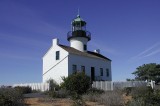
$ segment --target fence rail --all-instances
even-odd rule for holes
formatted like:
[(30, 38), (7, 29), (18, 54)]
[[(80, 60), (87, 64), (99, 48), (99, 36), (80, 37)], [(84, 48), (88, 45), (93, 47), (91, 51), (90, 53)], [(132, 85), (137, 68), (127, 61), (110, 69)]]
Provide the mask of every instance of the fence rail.
[(13, 87), (20, 86), (31, 87), (32, 90), (37, 90), (44, 91), (48, 91), (49, 89), (49, 83), (25, 83), (23, 84), (14, 84)]
[(147, 82), (143, 81), (131, 81), (119, 82), (105, 81), (94, 81), (92, 85), (93, 89), (94, 88), (105, 90), (107, 91), (108, 90), (122, 89), (128, 87), (136, 87), (143, 86), (147, 86)]

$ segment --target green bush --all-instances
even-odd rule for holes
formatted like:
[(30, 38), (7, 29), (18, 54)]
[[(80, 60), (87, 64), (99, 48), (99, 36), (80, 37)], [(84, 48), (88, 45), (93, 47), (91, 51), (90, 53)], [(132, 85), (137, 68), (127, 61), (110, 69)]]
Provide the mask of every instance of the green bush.
[(74, 102), (73, 106), (85, 106), (85, 103), (83, 99), (82, 100), (82, 95), (77, 94), (76, 92), (72, 92), (71, 95), (72, 95), (72, 99)]
[(22, 87), (24, 86), (20, 87), (22, 86), (18, 86), (14, 88), (14, 89), (23, 94), (32, 93), (32, 89), (29, 87)]
[(55, 91), (53, 90), (48, 92), (49, 96), (53, 98), (65, 98), (69, 96), (69, 92), (68, 91), (64, 89), (59, 89), (61, 90)]
[(49, 83), (50, 87), (49, 91), (50, 89), (50, 91), (55, 90), (59, 90), (60, 87), (59, 86), (55, 80), (51, 79), (50, 78), (47, 82)]
[(115, 90), (111, 91), (106, 91), (103, 93), (99, 92), (101, 93), (91, 93), (85, 94), (81, 97), (83, 97), (83, 100), (95, 102), (99, 102), (97, 103), (102, 104), (106, 106), (124, 106), (124, 100), (122, 94), (124, 93), (120, 90)]
[(69, 96), (69, 92), (65, 89), (60, 89), (60, 87), (55, 80), (51, 79), (50, 78), (47, 82), (49, 83), (50, 87), (49, 91), (46, 91), (45, 94), (48, 95), (53, 98), (65, 98)]
[(23, 97), (22, 93), (13, 88), (0, 88), (0, 106), (23, 106), (24, 105), (23, 102)]
[(86, 92), (90, 87), (90, 77), (86, 75), (84, 74), (86, 73), (80, 72), (79, 73), (75, 73), (71, 75), (66, 78), (62, 78), (64, 82), (61, 84), (61, 87), (66, 89), (67, 90), (72, 91), (70, 92), (74, 92), (81, 95), (82, 94), (86, 93)]
[(152, 87), (139, 87), (132, 89), (131, 94), (131, 95), (133, 99), (132, 101), (128, 103), (128, 106), (133, 106), (137, 105), (146, 106), (159, 106), (160, 102), (160, 90), (154, 90), (150, 88)]
[(124, 92), (126, 96), (130, 95), (132, 90), (133, 90), (133, 87), (127, 87), (123, 89), (123, 93)]

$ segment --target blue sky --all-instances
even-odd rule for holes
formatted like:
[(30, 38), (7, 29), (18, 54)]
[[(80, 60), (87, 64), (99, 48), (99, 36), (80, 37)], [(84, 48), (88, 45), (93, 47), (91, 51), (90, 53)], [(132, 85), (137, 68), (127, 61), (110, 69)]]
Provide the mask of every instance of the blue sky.
[(0, 0), (0, 84), (28, 83), (35, 82), (42, 82), (42, 57), (50, 47), (52, 42), (52, 38), (59, 38), (61, 44), (68, 45), (70, 44), (67, 40), (67, 32), (70, 31), (72, 19), (76, 17), (78, 9), (79, 8), (81, 17), (87, 22), (87, 30), (91, 32), (92, 36), (92, 40), (88, 44), (88, 49), (91, 51), (95, 49), (100, 49), (102, 54), (106, 56), (112, 60), (112, 73), (114, 81), (120, 80), (121, 81), (127, 78), (135, 78), (131, 73), (139, 66), (143, 64), (150, 63), (160, 63), (160, 0)]

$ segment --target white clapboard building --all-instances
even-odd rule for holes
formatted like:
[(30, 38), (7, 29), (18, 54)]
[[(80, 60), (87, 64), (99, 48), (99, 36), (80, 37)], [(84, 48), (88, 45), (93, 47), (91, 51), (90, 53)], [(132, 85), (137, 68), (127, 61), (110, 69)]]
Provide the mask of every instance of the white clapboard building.
[(52, 46), (51, 47), (43, 57), (43, 82), (45, 82), (49, 80), (50, 79), (54, 79), (59, 85), (62, 81), (62, 78), (60, 77), (66, 77), (78, 71), (82, 71), (85, 72), (86, 75), (90, 76), (92, 82), (93, 81), (99, 81), (97, 80), (106, 81), (111, 81), (112, 79), (111, 64), (111, 60), (101, 54), (100, 55), (100, 50), (88, 51), (87, 48), (87, 43), (91, 40), (91, 36), (90, 32), (86, 31), (86, 23), (78, 14), (77, 16), (72, 22), (72, 31), (68, 32), (67, 36), (67, 40), (70, 42), (70, 46), (63, 45), (59, 43), (59, 39), (55, 38), (52, 42)]

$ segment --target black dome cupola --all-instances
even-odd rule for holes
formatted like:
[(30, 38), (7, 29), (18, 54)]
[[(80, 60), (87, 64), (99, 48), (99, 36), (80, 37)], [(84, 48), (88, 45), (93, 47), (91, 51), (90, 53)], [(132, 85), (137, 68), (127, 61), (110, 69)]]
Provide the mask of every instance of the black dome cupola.
[(83, 21), (84, 20), (80, 18), (80, 15), (77, 15), (77, 18), (74, 19), (72, 23), (72, 31), (81, 30), (86, 30), (86, 23), (87, 22)]
[(78, 16), (74, 19), (73, 20), (71, 24), (72, 26), (72, 31), (68, 32), (67, 36), (67, 40), (70, 41), (70, 39), (74, 38), (77, 37), (75, 38), (79, 37), (83, 37), (88, 39), (88, 41), (91, 40), (91, 36), (90, 32), (86, 31), (86, 22), (79, 16), (81, 15), (76, 15)]

